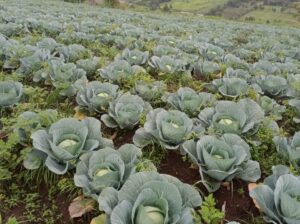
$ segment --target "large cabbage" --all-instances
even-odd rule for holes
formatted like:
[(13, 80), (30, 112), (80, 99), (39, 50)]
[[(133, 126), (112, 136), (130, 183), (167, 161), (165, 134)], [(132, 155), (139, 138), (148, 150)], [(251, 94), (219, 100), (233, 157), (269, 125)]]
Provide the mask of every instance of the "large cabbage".
[(90, 111), (94, 111), (98, 112), (105, 111), (109, 108), (109, 103), (117, 97), (119, 93), (118, 92), (119, 87), (116, 85), (108, 83), (102, 83), (98, 81), (92, 81), (85, 86), (77, 93), (76, 100), (80, 107), (85, 108), (86, 108)]
[(300, 182), (300, 177), (292, 175), (287, 167), (280, 165), (273, 167), (273, 174), (265, 179), (263, 183), (259, 185), (254, 189), (250, 191), (250, 196), (254, 199), (256, 203), (264, 214), (266, 222), (276, 224), (296, 224), (300, 223)]
[(255, 133), (258, 129), (259, 125), (262, 121), (264, 117), (264, 112), (260, 106), (255, 102), (249, 98), (245, 98), (236, 103), (231, 101), (218, 101), (214, 108), (206, 108), (200, 112), (199, 116), (199, 120), (202, 125), (207, 128), (211, 127), (220, 132), (224, 133), (247, 134), (245, 133), (251, 134)]
[(179, 147), (186, 139), (192, 132), (193, 128), (193, 121), (185, 113), (175, 110), (167, 111), (161, 108), (157, 108), (147, 114), (146, 121), (143, 128), (138, 129), (135, 134), (133, 138), (133, 142), (138, 146), (143, 147), (154, 142), (158, 143), (163, 147), (169, 149), (178, 149)]
[(112, 141), (102, 137), (101, 130), (101, 122), (94, 118), (88, 117), (83, 120), (79, 121), (73, 118), (64, 118), (55, 123), (50, 126), (49, 130), (38, 130), (32, 134), (33, 146), (33, 150), (28, 155), (24, 163), (25, 167), (28, 169), (38, 169), (43, 162), (48, 169), (57, 174), (64, 174), (70, 169), (74, 168), (80, 156), (84, 153), (108, 146), (113, 146)]
[(107, 223), (110, 224), (164, 224), (168, 223), (177, 224), (192, 224), (194, 223), (191, 211), (196, 207), (200, 206), (202, 202), (201, 196), (199, 194), (192, 186), (183, 183), (176, 178), (168, 175), (159, 174), (154, 172), (141, 172), (131, 176), (122, 187), (120, 191), (117, 191), (113, 188), (107, 188), (102, 191), (98, 200), (99, 204), (99, 208), (105, 212), (107, 216)]
[(183, 148), (188, 154), (192, 161), (198, 165), (201, 178), (204, 185), (209, 191), (214, 191), (218, 190), (222, 182), (232, 181), (232, 179), (237, 178), (247, 181), (255, 182), (260, 178), (261, 172), (258, 162), (250, 160), (251, 157), (249, 145), (241, 138), (237, 135), (233, 134), (225, 134), (219, 138), (212, 136), (202, 136), (199, 141), (189, 140), (183, 144)]
[(146, 114), (152, 109), (151, 105), (147, 102), (143, 101), (143, 99), (136, 95), (132, 95), (129, 93), (125, 93), (117, 98), (113, 101), (109, 103), (108, 113), (101, 116), (101, 119), (107, 127), (115, 128), (119, 126), (122, 129), (131, 129), (139, 123), (141, 116)]
[(87, 195), (92, 196), (96, 201), (99, 194), (104, 188), (108, 187), (112, 187), (116, 189), (120, 189), (121, 187), (129, 177), (137, 171), (136, 169), (142, 155), (141, 150), (135, 146), (131, 144), (125, 144), (117, 150), (110, 148), (103, 148), (97, 151), (90, 152), (83, 154), (80, 158), (80, 162), (77, 164), (75, 176), (74, 177), (75, 185), (79, 187), (83, 188), (83, 192)]

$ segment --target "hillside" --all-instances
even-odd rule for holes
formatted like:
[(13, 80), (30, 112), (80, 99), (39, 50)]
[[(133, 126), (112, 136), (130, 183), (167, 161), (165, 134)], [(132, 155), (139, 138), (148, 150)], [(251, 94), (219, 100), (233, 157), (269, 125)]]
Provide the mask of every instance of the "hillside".
[(196, 14), (202, 14), (206, 16), (212, 16), (215, 18), (223, 18), (233, 20), (262, 23), (266, 23), (276, 25), (284, 25), (300, 27), (300, 2), (295, 0), (153, 0), (126, 0), (122, 2), (126, 2), (132, 6), (139, 7), (145, 7), (152, 10), (160, 9), (166, 12), (176, 13), (180, 12)]

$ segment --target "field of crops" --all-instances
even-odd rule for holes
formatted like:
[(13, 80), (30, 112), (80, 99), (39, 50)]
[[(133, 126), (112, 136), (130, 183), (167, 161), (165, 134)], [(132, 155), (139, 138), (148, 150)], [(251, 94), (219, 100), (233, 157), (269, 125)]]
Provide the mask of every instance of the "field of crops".
[(287, 224), (300, 224), (300, 30), (293, 28), (281, 28), (259, 25), (184, 18), (93, 7), (83, 4), (64, 3), (60, 1), (10, 0), (0, 2), (0, 224), (37, 223), (57, 224), (68, 223), (117, 224), (217, 224), (225, 223), (258, 224), (264, 223)]

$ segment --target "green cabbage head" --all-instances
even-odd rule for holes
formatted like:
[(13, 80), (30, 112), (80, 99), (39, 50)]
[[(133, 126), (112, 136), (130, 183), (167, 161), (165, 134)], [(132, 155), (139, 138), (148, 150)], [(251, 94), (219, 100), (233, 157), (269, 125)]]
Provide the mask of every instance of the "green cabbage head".
[(85, 108), (92, 112), (99, 112), (105, 111), (107, 110), (109, 106), (109, 102), (116, 98), (118, 95), (118, 91), (119, 87), (116, 85), (108, 83), (102, 83), (98, 81), (94, 81), (90, 82), (78, 92), (76, 97), (76, 101), (79, 105), (81, 108)]
[(57, 174), (64, 174), (69, 170), (75, 167), (80, 156), (84, 153), (108, 146), (113, 146), (112, 141), (102, 137), (101, 130), (101, 124), (99, 120), (91, 117), (88, 117), (83, 120), (79, 121), (73, 118), (64, 118), (55, 123), (50, 126), (49, 130), (39, 130), (33, 133), (31, 137), (33, 141), (33, 150), (28, 155), (24, 163), (25, 167), (28, 169), (37, 169), (43, 163), (51, 171)]
[(251, 134), (255, 133), (258, 129), (260, 124), (264, 118), (264, 112), (260, 106), (255, 102), (249, 98), (245, 98), (236, 103), (232, 101), (217, 101), (215, 108), (206, 108), (199, 113), (198, 117), (200, 122), (202, 126), (206, 128), (211, 127), (218, 131), (222, 133), (246, 134)]
[(194, 223), (191, 211), (196, 207), (200, 206), (202, 202), (201, 196), (199, 194), (192, 186), (183, 183), (176, 178), (168, 175), (160, 174), (153, 172), (141, 172), (130, 176), (119, 192), (112, 188), (107, 188), (102, 191), (98, 199), (99, 204), (99, 208), (105, 212), (108, 220), (107, 224), (164, 224), (168, 223), (173, 224), (192, 224)]
[(165, 99), (173, 108), (181, 111), (184, 112), (191, 117), (194, 117), (198, 115), (201, 110), (202, 109), (211, 103), (213, 103), (215, 100), (212, 94), (203, 92), (204, 93), (198, 93), (192, 89), (187, 87), (182, 87), (175, 93), (173, 93), (166, 96)]
[(23, 86), (20, 82), (8, 81), (0, 81), (0, 108), (8, 107), (13, 105), (19, 102), (22, 96), (23, 92)]
[(246, 181), (255, 182), (260, 178), (261, 173), (259, 163), (251, 160), (250, 147), (242, 138), (235, 134), (225, 134), (219, 138), (212, 136), (203, 136), (197, 141), (191, 140), (187, 141), (183, 144), (183, 148), (188, 154), (192, 161), (199, 166), (200, 175), (205, 187), (211, 192), (218, 190), (222, 182), (226, 182), (231, 181), (235, 178), (241, 179)]
[(117, 98), (113, 101), (109, 103), (108, 114), (101, 115), (101, 119), (107, 127), (114, 128), (119, 126), (122, 129), (131, 129), (138, 124), (142, 115), (148, 113), (152, 109), (151, 105), (147, 102), (143, 101), (143, 99), (136, 95), (132, 95), (129, 93), (125, 93)]
[(158, 108), (149, 112), (146, 117), (146, 121), (143, 128), (138, 129), (135, 134), (133, 138), (133, 143), (140, 147), (143, 147), (154, 142), (160, 144), (164, 148), (173, 150), (178, 148), (192, 132), (193, 128), (193, 121), (184, 113), (180, 111), (174, 110), (167, 111), (161, 108)]
[(296, 224), (300, 223), (300, 177), (292, 175), (287, 167), (281, 165), (273, 166), (273, 174), (265, 179), (263, 183), (258, 185), (256, 188), (250, 191), (250, 195), (255, 201), (261, 210), (264, 214), (265, 221), (268, 223), (281, 224)]
[(91, 196), (96, 200), (100, 192), (106, 187), (112, 187), (116, 189), (120, 189), (123, 184), (124, 184), (128, 177), (136, 172), (137, 165), (140, 161), (142, 154), (141, 150), (137, 147), (131, 144), (125, 144), (117, 150), (108, 147), (95, 151), (90, 152), (83, 154), (80, 158), (80, 162), (77, 164), (75, 176), (74, 177), (75, 185), (79, 187), (83, 188), (83, 191), (86, 195)]

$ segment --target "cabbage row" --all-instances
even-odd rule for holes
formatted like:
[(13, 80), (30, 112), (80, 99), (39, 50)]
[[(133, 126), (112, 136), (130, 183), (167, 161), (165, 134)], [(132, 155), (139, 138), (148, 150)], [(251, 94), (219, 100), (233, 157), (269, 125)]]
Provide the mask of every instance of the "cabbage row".
[[(80, 116), (60, 118), (61, 111), (53, 110), (53, 105), (47, 109), (32, 111), (21, 111), (16, 123), (11, 127), (18, 136), (20, 144), (30, 149), (24, 160), (24, 166), (31, 170), (47, 167), (50, 171), (58, 175), (74, 173), (74, 184), (83, 190), (85, 195), (98, 201), (99, 209), (106, 214), (107, 223), (138, 224), (155, 223), (190, 224), (194, 223), (192, 211), (201, 205), (202, 199), (197, 189), (171, 176), (158, 173), (154, 164), (143, 156), (148, 147), (161, 148), (167, 153), (172, 150), (187, 156), (199, 171), (199, 179), (209, 193), (217, 191), (223, 183), (238, 179), (248, 182), (257, 182), (266, 171), (261, 169), (260, 163), (252, 158), (252, 150), (263, 143), (258, 134), (263, 128), (268, 130), (279, 156), (283, 157), (292, 170), (300, 171), (300, 31), (292, 28), (277, 28), (237, 23), (225, 23), (207, 20), (196, 20), (89, 7), (63, 3), (67, 7), (58, 7), (59, 2), (13, 1), (0, 4), (0, 67), (4, 75), (0, 83), (0, 110), (8, 115), (16, 105), (25, 104), (28, 99), (24, 96), (24, 86), (38, 86), (58, 93), (58, 101), (71, 101)], [(270, 223), (295, 224), (300, 222), (300, 179), (283, 165), (273, 164), (273, 174), (250, 193)], [(115, 148), (113, 140), (108, 138), (107, 129), (119, 132), (134, 131), (131, 143)], [(285, 130), (287, 121), (291, 128)]]

